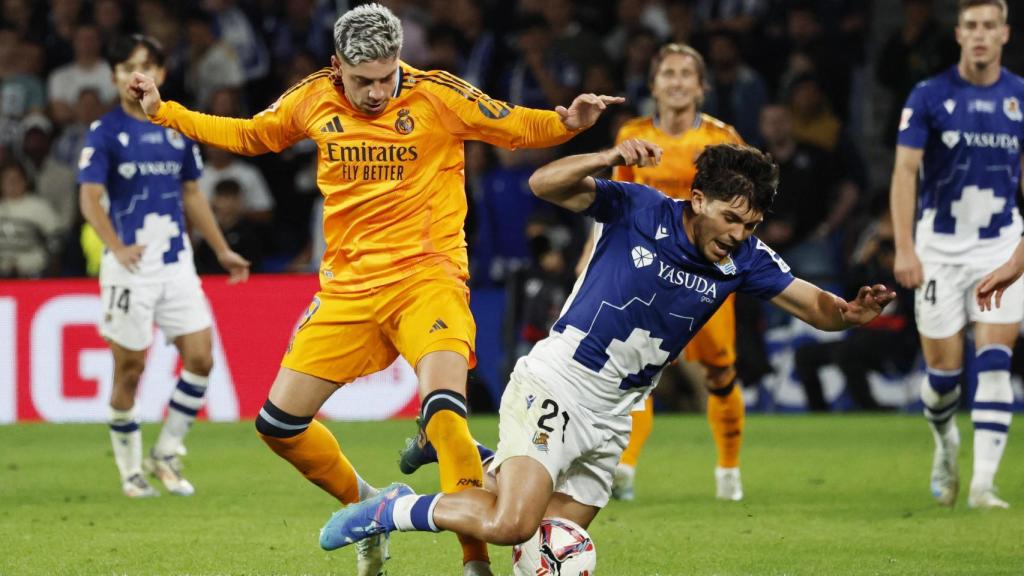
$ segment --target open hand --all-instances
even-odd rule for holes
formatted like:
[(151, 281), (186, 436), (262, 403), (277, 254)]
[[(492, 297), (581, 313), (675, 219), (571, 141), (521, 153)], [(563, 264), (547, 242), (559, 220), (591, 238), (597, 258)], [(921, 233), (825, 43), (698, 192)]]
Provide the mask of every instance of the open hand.
[(118, 262), (125, 268), (131, 272), (137, 272), (139, 263), (146, 246), (139, 244), (131, 244), (133, 245), (124, 246), (117, 248), (111, 250)]
[(140, 101), (143, 110), (147, 116), (152, 116), (156, 114), (162, 102), (158, 88), (154, 79), (138, 72), (134, 72), (129, 82), (128, 87), (133, 97)]
[(558, 106), (554, 109), (560, 116), (563, 123), (569, 130), (580, 130), (588, 128), (594, 124), (609, 104), (619, 104), (625, 102), (625, 98), (602, 95), (588, 94), (578, 95), (568, 109), (562, 106)]
[(992, 296), (995, 295), (995, 308), (1000, 308), (1002, 295), (1007, 288), (1020, 278), (1024, 270), (1011, 259), (988, 274), (976, 285), (975, 296), (980, 309), (984, 311), (992, 310)]
[(908, 289), (917, 289), (923, 282), (923, 268), (919, 258), (913, 250), (901, 250), (897, 249), (895, 258), (894, 269), (894, 275), (898, 283), (902, 286)]
[(872, 286), (864, 286), (860, 288), (856, 297), (848, 302), (836, 297), (836, 304), (844, 321), (849, 324), (858, 326), (863, 325), (875, 319), (888, 304), (894, 300), (896, 296), (895, 292), (880, 284)]
[(249, 278), (250, 262), (232, 250), (228, 249), (223, 252), (217, 254), (218, 261), (223, 268), (228, 271), (230, 275), (228, 283), (233, 284), (246, 281)]

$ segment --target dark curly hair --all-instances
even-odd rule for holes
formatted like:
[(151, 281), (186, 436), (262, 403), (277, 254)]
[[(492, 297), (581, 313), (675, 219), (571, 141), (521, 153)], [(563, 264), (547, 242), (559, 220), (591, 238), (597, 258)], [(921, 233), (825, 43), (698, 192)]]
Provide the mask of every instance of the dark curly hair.
[(692, 185), (692, 189), (699, 190), (710, 199), (730, 202), (738, 197), (747, 199), (751, 208), (761, 213), (766, 213), (773, 204), (779, 181), (779, 168), (770, 155), (751, 147), (733, 144), (721, 144), (708, 147), (701, 153), (696, 162), (697, 172)]

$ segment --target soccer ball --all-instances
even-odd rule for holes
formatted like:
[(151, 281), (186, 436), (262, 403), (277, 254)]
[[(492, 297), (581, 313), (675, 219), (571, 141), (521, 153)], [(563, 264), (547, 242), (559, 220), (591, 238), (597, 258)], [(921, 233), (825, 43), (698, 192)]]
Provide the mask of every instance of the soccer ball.
[(544, 518), (536, 533), (529, 540), (513, 547), (513, 569), (515, 576), (594, 576), (596, 564), (596, 553), (594, 545), (588, 533), (576, 523), (564, 518)]

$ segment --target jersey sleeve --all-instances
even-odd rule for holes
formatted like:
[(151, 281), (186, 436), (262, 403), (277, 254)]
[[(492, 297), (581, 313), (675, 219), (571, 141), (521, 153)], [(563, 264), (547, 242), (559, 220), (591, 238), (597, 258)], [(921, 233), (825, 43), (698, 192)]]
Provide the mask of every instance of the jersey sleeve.
[(925, 96), (927, 91), (927, 84), (923, 82), (917, 85), (908, 97), (901, 114), (897, 140), (897, 145), (918, 149), (923, 149), (927, 142), (930, 121), (929, 123), (927, 104)]
[(314, 99), (309, 88), (312, 81), (320, 77), (314, 74), (287, 91), (267, 109), (248, 119), (219, 117), (192, 111), (173, 101), (164, 101), (155, 115), (149, 118), (153, 123), (177, 130), (192, 140), (215, 146), (239, 154), (251, 156), (280, 151), (306, 137), (304, 117), (308, 106)]
[(77, 180), (79, 184), (92, 183), (107, 185), (110, 162), (109, 151), (106, 146), (101, 121), (97, 121), (92, 126), (86, 136), (85, 142), (80, 154), (78, 162), (78, 173)]
[(738, 291), (755, 296), (763, 300), (770, 300), (787, 288), (794, 279), (789, 266), (775, 251), (759, 239), (755, 238), (756, 243), (748, 267)]
[(602, 223), (608, 223), (623, 219), (639, 209), (666, 200), (665, 196), (656, 190), (647, 186), (633, 183), (595, 178), (596, 192), (594, 201), (583, 213)]
[(188, 139), (182, 165), (181, 178), (182, 181), (197, 181), (202, 176), (203, 166), (203, 162), (199, 145)]
[(417, 81), (425, 84), (424, 89), (437, 104), (438, 112), (448, 132), (463, 139), (479, 140), (509, 149), (547, 147), (560, 144), (568, 140), (578, 132), (567, 129), (556, 112), (520, 107), (492, 98), (458, 77), (442, 71), (431, 71), (420, 76)]

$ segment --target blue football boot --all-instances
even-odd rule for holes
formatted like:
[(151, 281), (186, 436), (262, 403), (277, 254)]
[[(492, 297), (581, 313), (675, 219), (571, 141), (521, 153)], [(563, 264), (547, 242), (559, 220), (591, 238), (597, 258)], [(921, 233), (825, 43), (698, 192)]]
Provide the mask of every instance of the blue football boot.
[(396, 529), (393, 519), (393, 509), (396, 498), (414, 494), (410, 487), (401, 483), (393, 483), (383, 489), (375, 496), (363, 501), (351, 504), (333, 514), (320, 531), (320, 546), (326, 550), (334, 550), (378, 534), (387, 533)]

